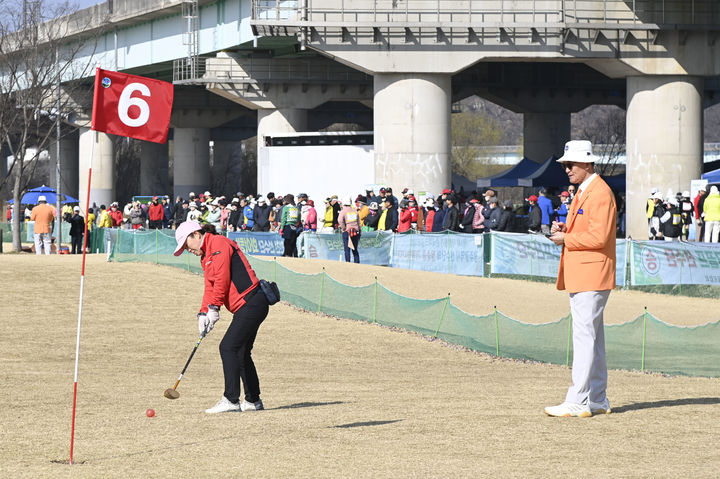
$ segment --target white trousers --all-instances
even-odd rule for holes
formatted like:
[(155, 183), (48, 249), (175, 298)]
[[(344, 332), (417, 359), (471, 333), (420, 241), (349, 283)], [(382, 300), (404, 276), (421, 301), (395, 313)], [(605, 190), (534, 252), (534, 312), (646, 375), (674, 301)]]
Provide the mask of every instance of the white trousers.
[(51, 233), (34, 233), (34, 240), (36, 252), (36, 255), (41, 255), (44, 248), (46, 256), (51, 254)]
[(566, 397), (567, 402), (582, 404), (588, 401), (600, 403), (606, 399), (607, 373), (605, 350), (603, 312), (611, 290), (570, 293), (570, 303), (572, 318), (573, 345), (572, 385), (568, 390)]
[(704, 242), (710, 242), (717, 243), (719, 239), (720, 235), (720, 221), (709, 221), (705, 223)]

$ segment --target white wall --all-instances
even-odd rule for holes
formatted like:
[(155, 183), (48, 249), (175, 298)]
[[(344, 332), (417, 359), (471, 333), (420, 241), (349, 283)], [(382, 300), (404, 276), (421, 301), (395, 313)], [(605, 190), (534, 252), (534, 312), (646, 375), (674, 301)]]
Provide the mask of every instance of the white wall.
[(366, 185), (374, 183), (374, 153), (371, 145), (340, 145), (336, 146), (261, 147), (259, 151), (258, 180), (258, 192), (263, 195), (271, 191), (277, 195), (305, 193), (313, 200), (320, 220), (324, 210), (324, 199), (334, 194), (341, 198), (351, 194), (354, 198), (359, 194), (364, 194)]

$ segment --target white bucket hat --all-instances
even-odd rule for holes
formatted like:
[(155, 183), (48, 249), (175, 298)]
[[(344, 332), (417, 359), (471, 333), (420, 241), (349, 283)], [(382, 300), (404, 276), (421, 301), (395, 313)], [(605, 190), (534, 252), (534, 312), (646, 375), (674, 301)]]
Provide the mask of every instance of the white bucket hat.
[(592, 163), (599, 161), (599, 158), (592, 153), (592, 142), (585, 140), (572, 140), (565, 143), (564, 154), (557, 162), (561, 163), (565, 162)]

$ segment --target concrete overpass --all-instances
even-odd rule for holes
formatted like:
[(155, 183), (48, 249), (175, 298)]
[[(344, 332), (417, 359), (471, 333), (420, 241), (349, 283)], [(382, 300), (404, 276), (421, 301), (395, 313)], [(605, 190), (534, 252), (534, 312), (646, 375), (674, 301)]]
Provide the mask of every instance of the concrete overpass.
[[(235, 162), (233, 143), (253, 133), (300, 131), (322, 125), (317, 113), (329, 118), (348, 106), (362, 113), (373, 106), (376, 181), (398, 187), (412, 185), (416, 191), (438, 192), (450, 183), (450, 103), (476, 94), (524, 115), (524, 149), (526, 156), (539, 160), (560, 152), (570, 135), (570, 114), (593, 104), (614, 104), (627, 109), (628, 232), (636, 238), (645, 238), (644, 203), (650, 188), (684, 190), (700, 174), (702, 154), (702, 109), (720, 100), (720, 3), (712, 0), (295, 0), (156, 1), (116, 0), (81, 11), (101, 34), (98, 52), (92, 57), (105, 67), (174, 81), (179, 88), (173, 113), (174, 188), (177, 195), (207, 187), (208, 140), (222, 130), (221, 151), (229, 151), (224, 161)], [(113, 198), (112, 142), (103, 140), (105, 146), (96, 152), (96, 161), (105, 166), (92, 196), (100, 203)], [(166, 164), (167, 150), (143, 144), (143, 170), (156, 171)], [(87, 131), (81, 131), (78, 148), (81, 159), (88, 157)], [(89, 99), (78, 99), (78, 107), (89, 113)], [(244, 128), (223, 127), (242, 120)], [(248, 127), (256, 114), (257, 130)]]

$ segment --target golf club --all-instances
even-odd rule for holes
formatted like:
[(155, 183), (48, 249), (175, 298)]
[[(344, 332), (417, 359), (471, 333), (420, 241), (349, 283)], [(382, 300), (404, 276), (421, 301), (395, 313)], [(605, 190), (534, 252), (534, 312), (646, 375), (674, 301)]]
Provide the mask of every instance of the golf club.
[(199, 346), (201, 342), (207, 333), (203, 332), (197, 341), (192, 351), (173, 388), (169, 388), (164, 391), (164, 396), (169, 399), (173, 400), (179, 398), (180, 394), (177, 390), (177, 388), (193, 357)]

